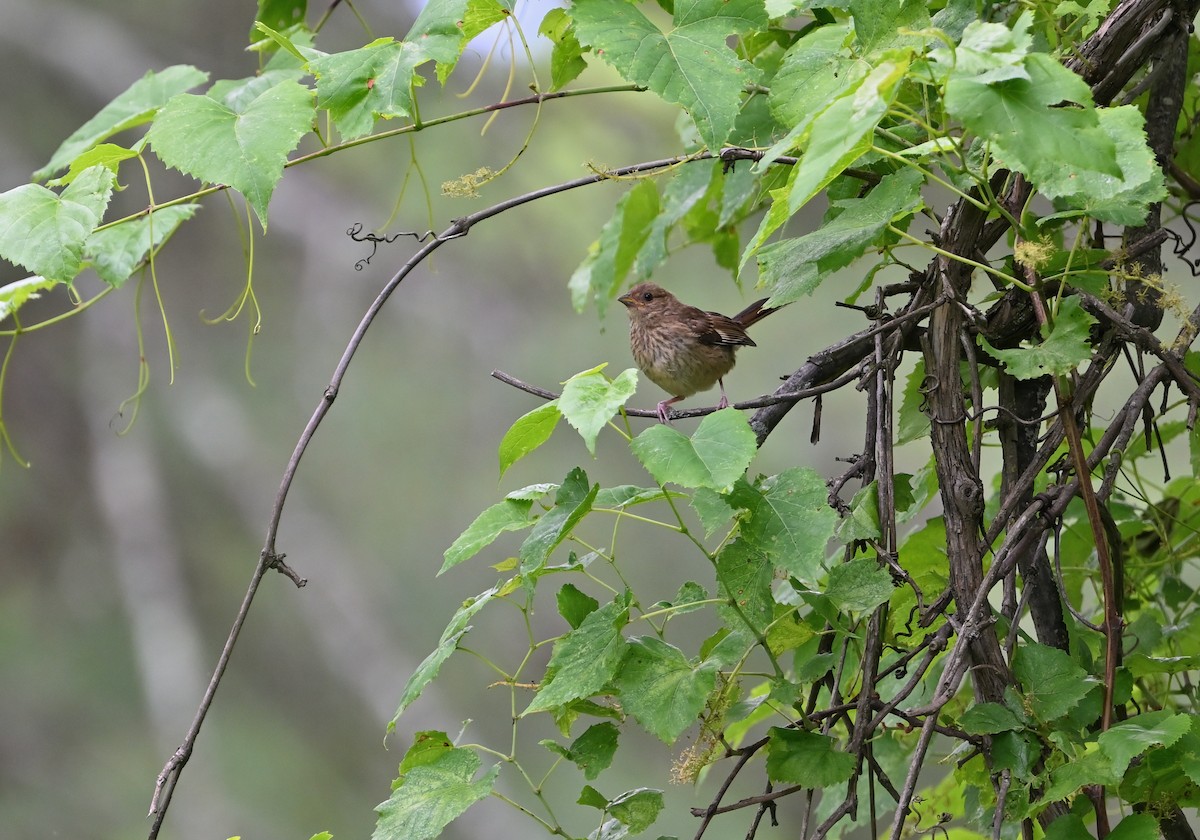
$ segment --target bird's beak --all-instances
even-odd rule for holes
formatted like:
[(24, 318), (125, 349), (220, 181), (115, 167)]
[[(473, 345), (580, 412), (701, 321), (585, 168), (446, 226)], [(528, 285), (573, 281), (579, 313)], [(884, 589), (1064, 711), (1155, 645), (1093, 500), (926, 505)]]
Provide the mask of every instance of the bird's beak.
[(622, 303), (625, 307), (630, 308), (634, 307), (637, 303), (631, 294), (627, 293), (617, 298), (618, 302)]

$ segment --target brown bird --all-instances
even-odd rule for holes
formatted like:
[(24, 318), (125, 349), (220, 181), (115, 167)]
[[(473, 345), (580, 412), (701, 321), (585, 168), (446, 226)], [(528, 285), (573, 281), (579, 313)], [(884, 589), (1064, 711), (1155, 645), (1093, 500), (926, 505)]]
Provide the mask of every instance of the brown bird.
[(652, 283), (641, 283), (617, 299), (627, 308), (630, 319), (630, 338), (632, 355), (638, 367), (649, 379), (674, 396), (658, 403), (656, 411), (661, 422), (669, 423), (670, 405), (718, 384), (722, 392), (718, 408), (729, 406), (722, 379), (735, 365), (735, 350), (740, 346), (756, 346), (746, 332), (747, 328), (776, 310), (763, 308), (767, 298), (756, 301), (732, 317), (699, 309), (681, 302), (669, 292)]

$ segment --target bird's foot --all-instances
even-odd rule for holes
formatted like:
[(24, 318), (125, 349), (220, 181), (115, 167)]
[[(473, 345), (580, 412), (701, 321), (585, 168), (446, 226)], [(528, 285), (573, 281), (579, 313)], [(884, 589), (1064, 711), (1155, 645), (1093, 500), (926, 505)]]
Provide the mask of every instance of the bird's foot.
[(674, 401), (670, 400), (665, 400), (658, 403), (656, 409), (657, 417), (661, 423), (670, 425), (670, 404)]
[(718, 410), (728, 408), (730, 404), (728, 399), (723, 393), (718, 402), (717, 406)]

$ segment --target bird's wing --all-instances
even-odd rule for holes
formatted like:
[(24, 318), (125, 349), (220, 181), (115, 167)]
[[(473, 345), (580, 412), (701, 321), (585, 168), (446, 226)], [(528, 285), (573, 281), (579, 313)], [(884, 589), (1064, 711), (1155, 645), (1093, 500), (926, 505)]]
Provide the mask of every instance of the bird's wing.
[(744, 327), (735, 320), (716, 312), (701, 312), (702, 320), (697, 323), (699, 340), (705, 344), (725, 346), (756, 346), (755, 342), (748, 336)]

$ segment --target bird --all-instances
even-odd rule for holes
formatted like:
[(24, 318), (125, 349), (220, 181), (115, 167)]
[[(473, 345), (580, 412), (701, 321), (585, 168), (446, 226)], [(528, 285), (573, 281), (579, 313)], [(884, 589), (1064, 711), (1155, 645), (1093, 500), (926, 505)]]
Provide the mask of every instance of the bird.
[(737, 347), (757, 345), (747, 334), (747, 328), (776, 310), (764, 307), (768, 298), (757, 300), (732, 317), (686, 305), (666, 290), (653, 283), (643, 281), (616, 299), (625, 306), (630, 319), (630, 342), (632, 355), (639, 369), (653, 382), (673, 396), (658, 403), (656, 413), (661, 423), (670, 423), (670, 406), (696, 393), (710, 389), (715, 384), (720, 386), (721, 394), (718, 409), (729, 406), (722, 379), (734, 366)]

